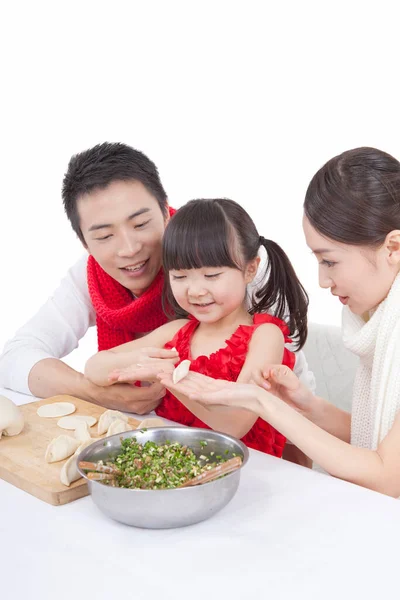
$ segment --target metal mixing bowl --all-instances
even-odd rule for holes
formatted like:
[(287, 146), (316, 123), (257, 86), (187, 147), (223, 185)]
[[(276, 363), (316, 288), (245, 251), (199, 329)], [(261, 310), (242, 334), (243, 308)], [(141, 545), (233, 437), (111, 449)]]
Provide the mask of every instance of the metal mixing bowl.
[[(180, 489), (150, 490), (130, 489), (113, 487), (87, 479), (86, 473), (80, 470), (81, 475), (87, 480), (92, 499), (102, 512), (117, 521), (136, 527), (158, 529), (186, 526), (205, 520), (221, 509), (232, 499), (239, 485), (241, 468), (219, 479), (204, 484)], [(121, 434), (117, 434), (95, 442), (80, 453), (78, 460), (95, 462), (114, 458), (121, 450), (121, 438), (135, 437), (139, 443), (143, 444), (150, 440), (162, 445), (167, 441), (178, 442), (191, 448), (198, 458), (201, 455), (208, 456), (211, 452), (229, 458), (235, 453), (243, 458), (242, 466), (247, 462), (249, 454), (247, 447), (241, 442), (233, 437), (219, 432), (197, 428), (175, 427), (164, 427), (131, 431)], [(201, 441), (206, 441), (208, 446), (200, 445)]]

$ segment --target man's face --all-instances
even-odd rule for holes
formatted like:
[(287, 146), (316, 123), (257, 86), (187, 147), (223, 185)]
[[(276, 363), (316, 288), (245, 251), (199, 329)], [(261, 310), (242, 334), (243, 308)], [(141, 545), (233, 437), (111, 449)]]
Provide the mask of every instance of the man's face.
[(108, 275), (139, 297), (152, 283), (161, 267), (162, 249), (162, 239), (168, 219), (164, 218), (156, 198), (138, 181), (115, 181), (103, 189), (96, 190), (80, 197), (77, 204), (81, 230), (89, 252)]

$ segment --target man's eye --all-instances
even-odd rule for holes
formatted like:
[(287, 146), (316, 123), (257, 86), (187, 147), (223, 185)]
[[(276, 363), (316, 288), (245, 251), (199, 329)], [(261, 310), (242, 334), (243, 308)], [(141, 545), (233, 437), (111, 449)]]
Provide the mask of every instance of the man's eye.
[(206, 274), (205, 277), (208, 278), (216, 278), (223, 273), (216, 273), (214, 274)]
[(99, 238), (94, 238), (98, 241), (103, 241), (108, 239), (112, 237), (112, 234), (109, 234), (109, 235)]
[(140, 229), (145, 227), (150, 221), (151, 220), (148, 220), (142, 223), (140, 223), (134, 226), (134, 229)]

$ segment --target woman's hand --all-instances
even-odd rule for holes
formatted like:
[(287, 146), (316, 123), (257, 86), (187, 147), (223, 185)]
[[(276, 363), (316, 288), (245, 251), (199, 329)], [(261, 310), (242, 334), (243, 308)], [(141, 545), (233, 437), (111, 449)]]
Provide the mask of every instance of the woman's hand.
[(264, 379), (259, 385), (269, 392), (276, 396), (282, 400), (297, 411), (306, 416), (313, 404), (314, 396), (310, 389), (305, 386), (297, 377), (291, 369), (283, 365), (278, 365), (268, 368), (263, 374)]
[(182, 394), (193, 400), (205, 405), (224, 405), (239, 408), (243, 408), (259, 414), (261, 403), (266, 410), (268, 406), (267, 400), (280, 399), (300, 413), (306, 416), (312, 406), (314, 397), (312, 393), (287, 366), (278, 365), (270, 368), (264, 373), (264, 378), (260, 386), (250, 383), (237, 383), (214, 379), (191, 371), (186, 377), (177, 384), (173, 384), (171, 374), (160, 374), (158, 378), (164, 386), (174, 393)]
[(173, 383), (171, 374), (164, 373), (157, 376), (161, 384), (175, 394), (183, 395), (194, 401), (198, 402), (205, 405), (223, 405), (238, 408), (242, 408), (257, 413), (258, 399), (259, 395), (268, 395), (261, 388), (253, 384), (245, 384), (230, 382), (223, 380), (217, 380), (195, 372), (189, 372), (186, 377), (176, 384)]
[(179, 360), (179, 354), (175, 349), (171, 350), (155, 348), (143, 348), (139, 351), (135, 352), (135, 363), (128, 367), (121, 369), (115, 369), (109, 373), (108, 380), (112, 383), (125, 383), (139, 381), (157, 381), (157, 376), (162, 373), (172, 373), (176, 364)]

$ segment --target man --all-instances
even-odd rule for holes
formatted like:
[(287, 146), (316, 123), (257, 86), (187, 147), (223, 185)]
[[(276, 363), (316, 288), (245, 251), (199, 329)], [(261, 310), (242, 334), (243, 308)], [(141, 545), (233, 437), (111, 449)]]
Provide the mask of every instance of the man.
[[(0, 361), (0, 386), (41, 397), (47, 397), (59, 394), (70, 394), (107, 407), (143, 414), (154, 409), (164, 394), (164, 388), (158, 383), (141, 387), (124, 384), (117, 384), (105, 388), (97, 386), (60, 360), (76, 348), (90, 326), (97, 325), (99, 350), (110, 348), (145, 334), (166, 322), (161, 303), (163, 277), (161, 269), (161, 250), (163, 233), (170, 216), (167, 197), (155, 164), (142, 153), (121, 143), (103, 143), (72, 157), (64, 178), (62, 194), (65, 210), (73, 228), (88, 253), (71, 268), (54, 294), (30, 321), (26, 323), (6, 345)], [(307, 383), (308, 371), (304, 356), (300, 351), (297, 355), (295, 371)], [(174, 358), (174, 353), (159, 349), (159, 357)]]

